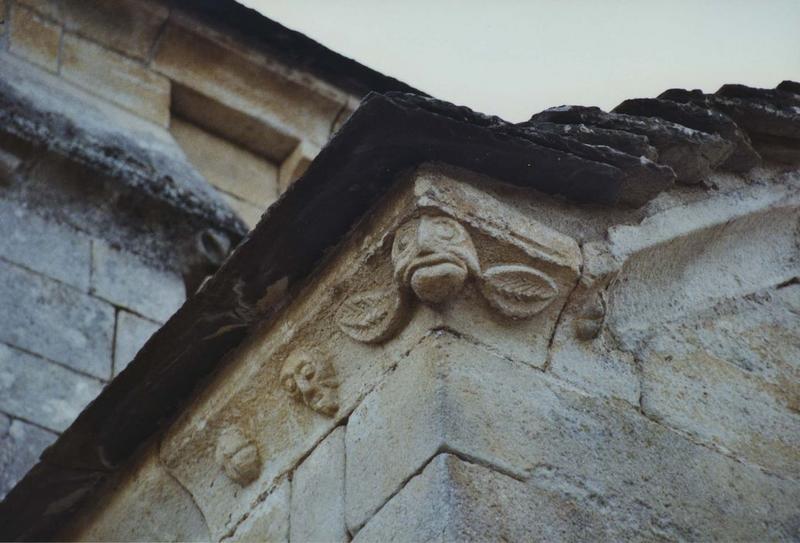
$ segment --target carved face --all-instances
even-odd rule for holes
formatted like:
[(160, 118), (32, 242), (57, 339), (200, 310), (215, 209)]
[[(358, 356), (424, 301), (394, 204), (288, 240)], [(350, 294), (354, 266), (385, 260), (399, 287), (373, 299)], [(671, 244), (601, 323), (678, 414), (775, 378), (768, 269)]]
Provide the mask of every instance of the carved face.
[(217, 444), (216, 455), (217, 460), (222, 466), (226, 474), (240, 485), (245, 486), (257, 478), (261, 470), (261, 463), (256, 445), (244, 435), (238, 427), (227, 427), (220, 433)]
[(334, 416), (338, 409), (338, 382), (336, 378), (335, 371), (329, 357), (316, 350), (294, 352), (287, 359), (281, 371), (281, 382), (283, 387), (296, 399), (303, 402), (309, 407), (325, 415)]
[(470, 273), (478, 274), (479, 267), (477, 254), (470, 236), (464, 227), (451, 217), (423, 215), (402, 225), (396, 233), (392, 249), (392, 256), (396, 279), (403, 285), (409, 286), (422, 301), (430, 303), (439, 303), (450, 299), (460, 292)]

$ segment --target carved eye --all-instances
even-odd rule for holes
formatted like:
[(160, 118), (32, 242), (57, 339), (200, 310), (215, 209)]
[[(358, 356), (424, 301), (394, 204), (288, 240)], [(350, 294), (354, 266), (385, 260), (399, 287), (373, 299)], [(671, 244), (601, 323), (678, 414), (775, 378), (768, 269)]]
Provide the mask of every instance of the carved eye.
[(404, 252), (407, 248), (411, 241), (412, 235), (410, 228), (405, 228), (397, 232), (395, 243), (395, 250), (398, 254)]
[(289, 376), (284, 379), (283, 384), (284, 389), (291, 393), (295, 392), (297, 387), (293, 377)]
[(434, 232), (437, 238), (446, 241), (450, 241), (457, 237), (458, 237), (459, 231), (455, 225), (448, 219), (441, 218), (434, 222)]
[(315, 368), (310, 364), (306, 363), (300, 368), (300, 372), (302, 376), (309, 380), (313, 378), (315, 374)]

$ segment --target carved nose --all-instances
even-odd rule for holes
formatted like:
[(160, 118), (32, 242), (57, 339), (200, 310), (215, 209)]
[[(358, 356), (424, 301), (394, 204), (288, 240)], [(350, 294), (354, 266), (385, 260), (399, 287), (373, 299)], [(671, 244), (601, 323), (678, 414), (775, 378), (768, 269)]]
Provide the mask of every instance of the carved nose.
[(425, 228), (425, 223), (422, 223), (417, 233), (417, 254), (420, 256), (428, 255), (436, 252), (437, 248), (436, 238), (430, 233), (429, 228)]

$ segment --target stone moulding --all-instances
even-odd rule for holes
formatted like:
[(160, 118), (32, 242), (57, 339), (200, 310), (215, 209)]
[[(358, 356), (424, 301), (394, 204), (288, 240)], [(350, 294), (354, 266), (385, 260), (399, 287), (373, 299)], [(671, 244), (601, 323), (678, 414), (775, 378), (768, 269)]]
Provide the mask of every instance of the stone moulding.
[(481, 295), (498, 314), (513, 319), (530, 318), (545, 309), (559, 294), (558, 286), (550, 276), (536, 268), (519, 263), (492, 265), (483, 270), (474, 244), (469, 231), (455, 219), (441, 214), (425, 213), (402, 224), (395, 233), (391, 253), (394, 274), (392, 282), (386, 288), (355, 293), (342, 304), (337, 313), (337, 323), (341, 331), (355, 340), (366, 343), (378, 343), (390, 338), (406, 323), (413, 298), (434, 308), (451, 300), (460, 294), (469, 280), (475, 281)]

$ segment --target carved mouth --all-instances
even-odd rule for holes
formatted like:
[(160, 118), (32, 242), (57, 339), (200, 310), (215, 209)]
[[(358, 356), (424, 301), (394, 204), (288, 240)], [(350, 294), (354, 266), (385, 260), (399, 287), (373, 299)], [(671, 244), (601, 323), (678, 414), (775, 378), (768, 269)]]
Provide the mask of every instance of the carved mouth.
[(414, 258), (405, 271), (405, 281), (408, 282), (418, 270), (447, 264), (456, 266), (466, 272), (467, 268), (466, 264), (459, 258), (454, 255), (441, 253), (436, 253)]

